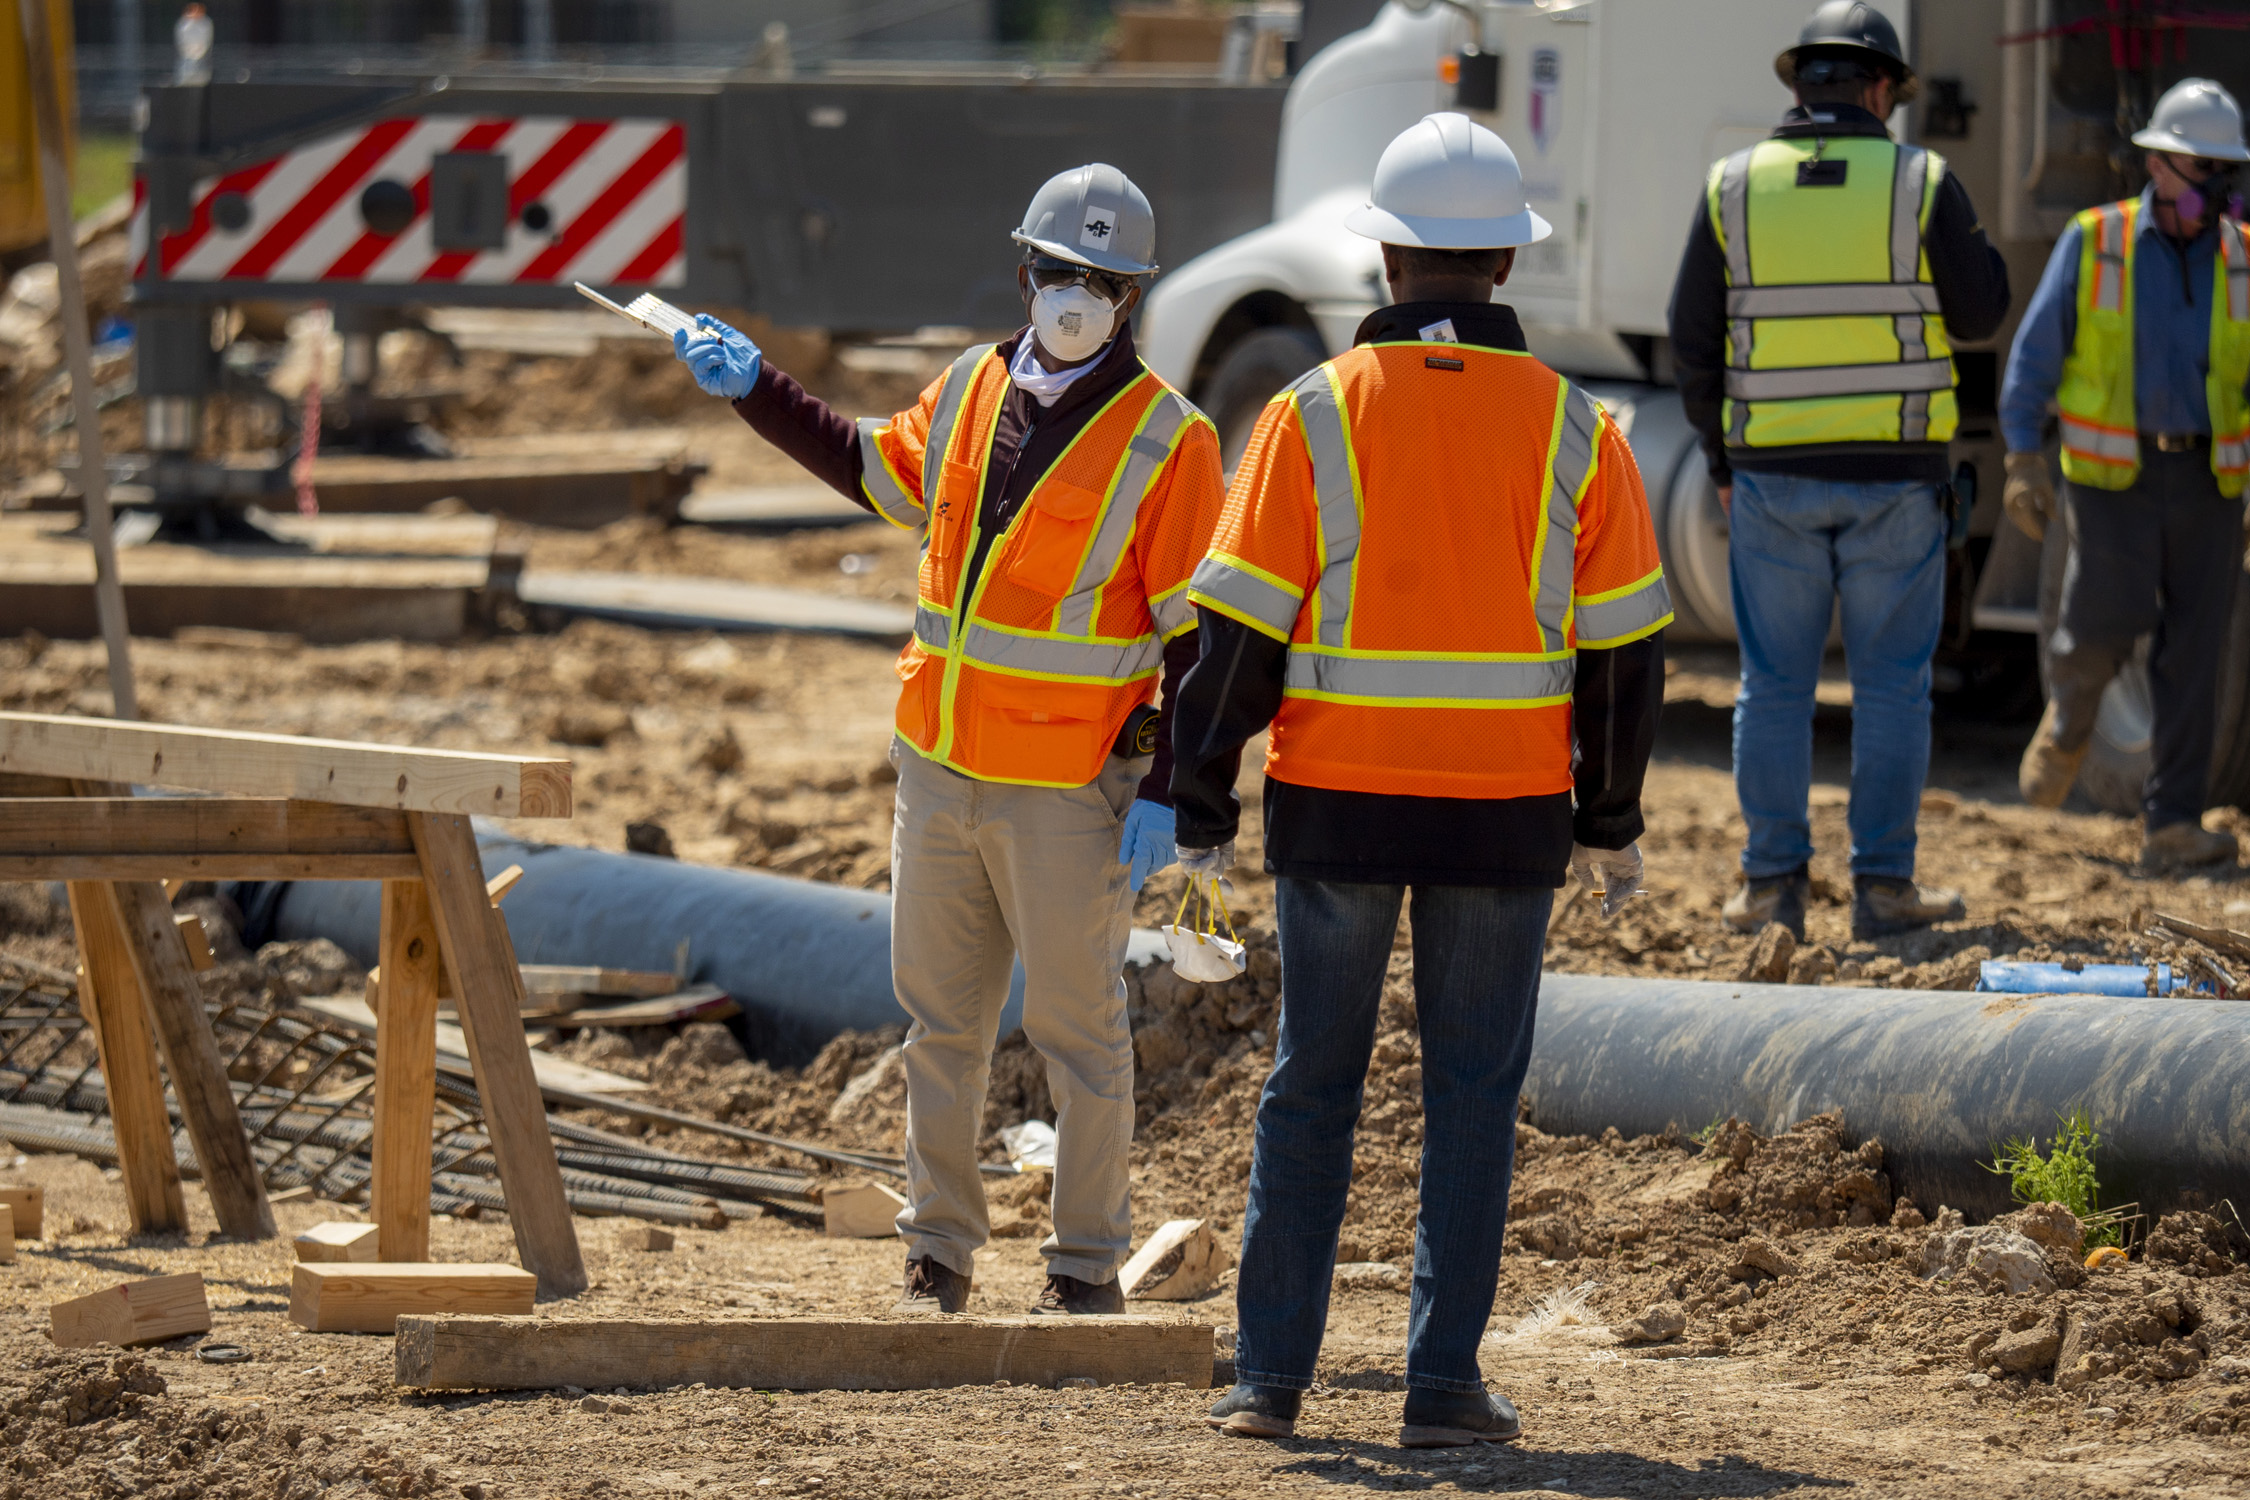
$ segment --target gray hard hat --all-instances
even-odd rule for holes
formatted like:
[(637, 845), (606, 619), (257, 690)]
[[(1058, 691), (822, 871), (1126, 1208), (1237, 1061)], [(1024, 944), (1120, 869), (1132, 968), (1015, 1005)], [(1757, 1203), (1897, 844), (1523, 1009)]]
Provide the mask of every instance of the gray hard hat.
[(1897, 83), (1899, 103), (1909, 102), (1919, 91), (1918, 79), (1906, 60), (1895, 27), (1879, 10), (1861, 0), (1824, 0), (1804, 25), (1798, 43), (1777, 55), (1774, 71), (1783, 83), (1794, 89), (1799, 83), (1816, 84), (1887, 73)]
[(1012, 239), (1047, 254), (1106, 271), (1136, 276), (1156, 271), (1153, 211), (1145, 195), (1118, 168), (1102, 163), (1094, 163), (1052, 176), (1034, 195)]

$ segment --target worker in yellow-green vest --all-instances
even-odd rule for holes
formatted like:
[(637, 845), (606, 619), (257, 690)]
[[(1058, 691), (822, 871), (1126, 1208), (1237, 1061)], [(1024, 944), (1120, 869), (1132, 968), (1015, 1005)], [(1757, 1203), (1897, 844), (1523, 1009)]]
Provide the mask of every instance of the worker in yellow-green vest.
[(2167, 91), (2132, 142), (2144, 148), (2149, 183), (2139, 197), (2082, 211), (2061, 236), (2021, 324), (2004, 380), (2000, 419), (2008, 451), (2007, 514), (2036, 540), (2059, 515), (2046, 451), (2051, 409), (2058, 419), (2069, 553), (2058, 620), (2047, 639), (2049, 705), (2019, 769), (2022, 794), (2035, 805), (2058, 806), (2068, 795), (2086, 755), (2103, 692), (2144, 636), (2153, 634), (2149, 668), (2153, 715), (2151, 765), (2143, 790), (2142, 867), (2151, 870), (2235, 862), (2236, 837), (2201, 826), (2216, 723), (2220, 655), (2242, 555), (2242, 498), (2250, 460), (2250, 243), (2233, 174), (2249, 158), (2238, 103), (2218, 82), (2188, 78)]
[(1734, 722), (1734, 780), (1748, 832), (1739, 887), (1722, 908), (1727, 925), (1750, 932), (1778, 920), (1803, 939), (1812, 843), (1808, 818), (1814, 693), (1832, 617), (1840, 610), (1853, 702), (1850, 826), (1854, 938), (1873, 939), (1965, 916), (1959, 896), (1915, 885), (1916, 819), (1929, 758), (1931, 663), (1941, 628), (1951, 486), (1947, 447), (1959, 417), (1949, 340), (1990, 337), (2010, 305), (2005, 265), (1978, 225), (1968, 196), (1937, 153), (1892, 142), (1883, 122), (1918, 86), (1889, 21), (1861, 0), (1828, 0), (1774, 65), (1798, 101), (1771, 138), (1714, 164), (1693, 221), (1670, 309), (1670, 331), (1681, 391), (1730, 519), (1729, 561), (1743, 675)]

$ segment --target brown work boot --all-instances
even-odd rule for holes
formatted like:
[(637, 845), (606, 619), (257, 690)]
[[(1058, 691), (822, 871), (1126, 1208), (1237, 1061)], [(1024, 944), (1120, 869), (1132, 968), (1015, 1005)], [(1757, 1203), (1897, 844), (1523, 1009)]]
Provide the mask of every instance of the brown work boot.
[(1724, 923), (1737, 932), (1758, 933), (1773, 921), (1783, 924), (1800, 943), (1805, 937), (1805, 910), (1809, 893), (1809, 868), (1803, 867), (1780, 875), (1746, 879), (1728, 898), (1721, 909)]
[(1855, 940), (1867, 940), (1923, 929), (1940, 922), (1959, 920), (1966, 916), (1965, 902), (1957, 891), (1920, 887), (1911, 880), (1876, 876), (1855, 876), (1852, 933)]
[(2068, 797), (2087, 754), (2090, 742), (2073, 750), (2062, 748), (2055, 735), (2056, 706), (2051, 700), (2047, 705), (2035, 735), (2025, 750), (2019, 768), (2019, 788), (2027, 803), (2044, 808), (2058, 808)]
[(1033, 1316), (1083, 1315), (1116, 1315), (1125, 1312), (1125, 1300), (1117, 1280), (1094, 1284), (1060, 1273), (1049, 1275), (1042, 1293), (1029, 1311)]
[(904, 1312), (957, 1314), (965, 1310), (972, 1286), (971, 1278), (956, 1271), (932, 1256), (910, 1258), (906, 1264), (902, 1296), (894, 1310)]
[(2205, 829), (2195, 822), (2181, 821), (2145, 831), (2139, 855), (2140, 868), (2146, 873), (2216, 864), (2235, 864), (2238, 853), (2238, 841), (2232, 833)]

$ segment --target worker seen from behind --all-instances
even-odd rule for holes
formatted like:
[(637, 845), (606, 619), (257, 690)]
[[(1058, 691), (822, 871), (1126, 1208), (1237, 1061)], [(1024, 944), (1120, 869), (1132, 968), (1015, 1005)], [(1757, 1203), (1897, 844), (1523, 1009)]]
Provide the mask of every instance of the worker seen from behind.
[(840, 492), (923, 539), (914, 635), (898, 660), (892, 957), (896, 995), (912, 1022), (905, 1045), (909, 1203), (897, 1220), (908, 1247), (902, 1310), (960, 1313), (989, 1224), (977, 1152), (991, 1053), (1017, 956), (1025, 967), (1024, 1032), (1046, 1061), (1058, 1139), (1045, 1288), (1033, 1313), (1121, 1313), (1117, 1272), (1128, 1251), (1133, 1061), (1122, 978), (1132, 890), (1173, 859), (1168, 706), (1152, 707), (1160, 672), (1173, 684), (1195, 659), (1195, 618), (1185, 590), (1214, 526), (1224, 491), (1212, 424), (1139, 361), (1127, 320), (1154, 271), (1154, 218), (1144, 194), (1115, 167), (1095, 164), (1057, 175), (1038, 190), (1014, 238), (1024, 249), (1017, 277), (1031, 325), (998, 344), (969, 349), (903, 413), (853, 424), (773, 367), (743, 334), (707, 318), (675, 344), (704, 390), (729, 397), (754, 430)]
[(1642, 484), (1626, 441), (1593, 400), (1532, 357), (1513, 309), (1491, 303), (1521, 247), (1551, 232), (1527, 204), (1516, 159), (1499, 137), (1457, 113), (1430, 115), (1389, 144), (1351, 229), (1379, 241), (1393, 303), (1365, 319), (1350, 350), (1304, 376), (1266, 405), (1239, 466), (1210, 555), (1194, 576), (1202, 655), (1180, 690), (1174, 786), (1182, 864), (1194, 880), (1213, 881), (1232, 863), (1240, 747), (1269, 724), (1264, 810), (1265, 868), (1275, 875), (1283, 994), (1274, 1066), (1258, 1108), (1238, 1295), (1237, 1384), (1209, 1413), (1215, 1428), (1260, 1438), (1289, 1436), (1316, 1369), (1383, 982), (1403, 906), (1410, 907), (1425, 1133), (1401, 1442), (1417, 1448), (1510, 1440), (1520, 1429), (1513, 1406), (1485, 1389), (1476, 1354), (1494, 1299), (1509, 1193), (1518, 1095), (1528, 1061), (1546, 921), (1568, 867), (1615, 906), (1640, 885), (1640, 793), (1662, 699), (1661, 630), (1672, 616)]
[[(2022, 795), (2037, 806), (2058, 807), (2068, 795), (2087, 753), (2104, 689), (2148, 633), (2153, 724), (2140, 862), (2151, 870), (2235, 861), (2236, 837), (2201, 826), (2216, 725), (2219, 665), (2242, 555), (2243, 493), (2250, 460), (2250, 246), (2233, 173), (2249, 157), (2237, 101), (2216, 81), (2188, 78), (2166, 92), (2133, 143), (2145, 149), (2149, 184), (2138, 197), (2082, 211), (2059, 238), (2016, 336), (2001, 395), (2009, 517), (2035, 540), (2059, 520), (2071, 541), (2058, 622), (2046, 640), (2049, 704), (2019, 767)], [(2059, 411), (2065, 506), (2059, 511), (2044, 449), (2049, 408)]]
[(1771, 138), (1714, 164), (1696, 211), (1674, 291), (1669, 323), (1681, 390), (1730, 520), (1731, 597), (1743, 673), (1734, 716), (1734, 777), (1747, 832), (1740, 885), (1722, 908), (1728, 926), (1752, 933), (1777, 920), (1803, 939), (1812, 843), (1808, 811), (1815, 692), (1832, 620), (1839, 611), (1853, 707), (1849, 812), (1853, 936), (1863, 941), (1965, 916), (1958, 894), (1916, 886), (1917, 817), (1930, 754), (1931, 663), (1941, 629), (1951, 504), (1947, 444), (1957, 428), (1957, 403), (1949, 340), (1990, 337), (2010, 305), (2004, 262), (1982, 232), (1967, 194), (1937, 153), (1892, 142), (1883, 122), (1918, 86), (1888, 19), (1859, 0), (1827, 0), (1774, 66), (1798, 100)]

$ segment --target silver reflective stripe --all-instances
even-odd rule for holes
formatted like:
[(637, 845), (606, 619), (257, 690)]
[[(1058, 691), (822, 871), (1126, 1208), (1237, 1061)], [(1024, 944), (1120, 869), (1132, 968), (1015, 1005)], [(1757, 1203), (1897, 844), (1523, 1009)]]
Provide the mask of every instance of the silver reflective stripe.
[(870, 501), (884, 518), (909, 529), (919, 527), (926, 515), (925, 508), (896, 481), (878, 441), (878, 434), (892, 425), (889, 419), (861, 418), (856, 422), (863, 469), (863, 487)]
[[(1922, 247), (1921, 210), (1927, 184), (1930, 156), (1923, 149), (1901, 146), (1896, 156), (1892, 210), (1892, 270), (1894, 286), (1919, 284)], [(1929, 352), (1923, 313), (1899, 313), (1893, 320), (1902, 363), (1910, 364), (1927, 360)], [(1923, 442), (1928, 437), (1929, 391), (1909, 388), (1901, 396), (1900, 441)]]
[(1510, 707), (1569, 697), (1574, 685), (1574, 657), (1543, 660), (1486, 660), (1442, 658), (1335, 656), (1295, 647), (1285, 659), (1285, 694), (1396, 701), (1417, 700), (1455, 706)]
[(2225, 270), (2229, 320), (2238, 322), (2250, 321), (2250, 252), (2244, 248), (2242, 227), (2233, 220), (2223, 220), (2219, 237)]
[(1725, 395), (1740, 402), (1943, 390), (1952, 388), (1953, 372), (1950, 359), (1912, 363), (1832, 366), (1749, 371), (1730, 369), (1724, 375)]
[(1819, 317), (1922, 314), (1939, 314), (1942, 310), (1935, 285), (1919, 282), (1904, 284), (1865, 283), (1815, 284), (1730, 288), (1727, 295), (1727, 313), (1730, 318)]
[(2121, 206), (2111, 205), (2098, 210), (2096, 225), (2096, 284), (2092, 301), (2093, 308), (2101, 311), (2116, 312), (2122, 310), (2129, 268), (2125, 230), (2125, 212)]
[(1539, 547), (1532, 605), (1544, 650), (1564, 650), (1573, 594), (1578, 501), (1595, 467), (1595, 442), (1601, 415), (1590, 397), (1564, 380), (1558, 387), (1557, 431), (1546, 500), (1546, 525)]
[[(1754, 285), (1749, 252), (1749, 231), (1747, 221), (1748, 179), (1753, 147), (1730, 155), (1722, 166), (1720, 188), (1721, 237), (1724, 243), (1730, 287), (1748, 289)], [(1748, 314), (1735, 314), (1730, 306), (1729, 344), (1733, 362), (1747, 368), (1752, 356), (1753, 325)], [(1745, 444), (1749, 410), (1739, 402), (1732, 411), (1727, 442), (1739, 446)]]
[(943, 653), (948, 649), (951, 624), (949, 615), (940, 609), (918, 601), (914, 622), (914, 637), (927, 650), (934, 653)]
[(1158, 599), (1150, 601), (1149, 608), (1159, 636), (1168, 639), (1183, 629), (1195, 623), (1194, 604), (1189, 595), (1189, 586), (1183, 585)]
[(934, 411), (923, 458), (923, 494), (926, 501), (938, 494), (945, 460), (960, 412), (977, 366), (997, 346), (988, 344), (971, 348), (958, 357), (948, 371)]
[(2061, 414), (2060, 423), (2064, 447), (2092, 456), (2136, 463), (2139, 456), (2137, 435), (2133, 433), (2115, 432), (2095, 426), (2067, 414)]
[(2218, 468), (2225, 470), (2240, 470), (2250, 466), (2250, 441), (2238, 440), (2216, 440), (2214, 446)]
[(1667, 585), (1660, 575), (1644, 587), (1624, 596), (1595, 603), (1580, 603), (1576, 609), (1577, 644), (1582, 648), (1647, 634), (1673, 613)]
[(1109, 684), (1126, 682), (1158, 670), (1162, 657), (1162, 644), (1151, 635), (1129, 643), (1091, 643), (1013, 634), (972, 620), (964, 636), (963, 656), (970, 661), (1011, 672)]
[(1314, 475), (1323, 568), (1316, 599), (1319, 644), (1340, 647), (1347, 643), (1356, 559), (1360, 538), (1360, 515), (1345, 415), (1328, 366), (1322, 364), (1291, 387)]
[(1301, 597), (1215, 556), (1206, 557), (1195, 570), (1191, 584), (1192, 593), (1220, 605), (1237, 616), (1264, 627), (1269, 634), (1286, 641), (1290, 636), (1301, 607)]
[(1129, 441), (1122, 465), (1107, 494), (1098, 531), (1082, 561), (1071, 591), (1062, 602), (1057, 613), (1057, 632), (1067, 635), (1091, 635), (1104, 586), (1116, 570), (1133, 533), (1138, 512), (1192, 415), (1192, 408), (1167, 387), (1151, 402), (1138, 429)]

